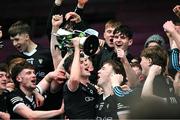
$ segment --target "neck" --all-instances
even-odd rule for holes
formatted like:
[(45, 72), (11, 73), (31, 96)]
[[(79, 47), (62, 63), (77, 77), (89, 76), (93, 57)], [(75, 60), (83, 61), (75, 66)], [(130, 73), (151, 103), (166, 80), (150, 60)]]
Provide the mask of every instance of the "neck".
[(30, 41), (28, 47), (27, 52), (29, 52), (29, 53), (33, 51), (37, 46), (37, 44), (33, 43), (35, 42)]
[(27, 96), (30, 97), (33, 95), (33, 90), (27, 89), (23, 88), (25, 87), (20, 86), (21, 91)]
[(88, 78), (89, 77), (82, 77), (81, 76), (80, 81), (83, 85), (88, 85), (86, 84), (90, 82)]
[(113, 51), (114, 49), (114, 47), (109, 47), (106, 43), (105, 46), (104, 44), (105, 48), (107, 48), (108, 51)]
[(101, 86), (103, 90), (104, 94), (103, 92), (104, 97), (107, 97), (111, 95), (112, 93), (112, 87), (110, 82), (108, 82), (108, 83), (102, 86)]

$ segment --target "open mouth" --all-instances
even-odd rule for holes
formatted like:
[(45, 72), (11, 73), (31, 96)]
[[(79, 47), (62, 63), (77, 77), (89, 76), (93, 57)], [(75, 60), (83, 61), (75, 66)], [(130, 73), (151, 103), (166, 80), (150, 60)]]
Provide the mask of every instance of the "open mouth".
[(121, 44), (116, 44), (117, 47), (121, 47), (123, 45)]
[(36, 84), (36, 80), (31, 80), (31, 83)]
[(89, 68), (85, 68), (85, 71), (89, 71)]
[(20, 51), (21, 51), (21, 46), (16, 46), (16, 49)]
[(121, 42), (115, 42), (115, 45), (118, 47), (120, 47), (124, 44)]
[(113, 43), (113, 39), (112, 37), (109, 41), (112, 43)]
[(2, 82), (1, 85), (6, 86), (6, 82)]

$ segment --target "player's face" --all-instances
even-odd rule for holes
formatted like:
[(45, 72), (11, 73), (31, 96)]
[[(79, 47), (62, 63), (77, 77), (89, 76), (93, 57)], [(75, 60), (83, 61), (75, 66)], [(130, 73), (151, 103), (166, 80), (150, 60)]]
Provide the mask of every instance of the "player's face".
[(149, 71), (150, 65), (151, 64), (149, 59), (144, 57), (141, 57), (141, 61), (140, 64), (142, 68), (142, 74), (147, 76)]
[(113, 40), (113, 32), (115, 28), (113, 27), (107, 27), (104, 32), (104, 38), (107, 45), (112, 48), (114, 47)]
[(3, 71), (0, 71), (0, 90), (2, 90), (6, 89), (7, 77), (7, 73)]
[(93, 69), (92, 62), (87, 58), (83, 57), (81, 58), (80, 59), (80, 63), (81, 75), (84, 77), (88, 77), (92, 74), (90, 73)]
[(28, 49), (27, 45), (28, 47), (28, 35), (26, 34), (17, 34), (16, 36), (12, 37), (10, 37), (10, 38), (12, 42), (14, 47), (20, 52), (27, 52), (27, 47)]
[(110, 76), (113, 70), (112, 71), (112, 66), (109, 64), (104, 64), (100, 70), (98, 72), (98, 83), (96, 83), (100, 86), (106, 85), (104, 84), (108, 83), (108, 80), (110, 80)]
[(114, 35), (114, 40), (113, 38), (114, 42), (114, 45), (115, 49), (119, 49), (120, 48), (125, 51), (127, 51), (128, 47), (131, 46), (133, 41), (131, 40), (133, 39), (130, 39), (126, 36), (120, 33), (118, 33)]
[(20, 86), (26, 89), (33, 90), (36, 88), (36, 77), (34, 69), (23, 69), (19, 74), (16, 79), (20, 82)]

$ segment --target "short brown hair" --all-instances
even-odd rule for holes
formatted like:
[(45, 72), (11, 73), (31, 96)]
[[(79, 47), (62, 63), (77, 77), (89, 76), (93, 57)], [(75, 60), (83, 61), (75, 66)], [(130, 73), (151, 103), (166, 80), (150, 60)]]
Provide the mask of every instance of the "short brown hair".
[(157, 46), (152, 46), (154, 47), (149, 47), (142, 50), (144, 51), (142, 51), (140, 56), (143, 57), (147, 58), (151, 58), (152, 60), (152, 64), (158, 65), (162, 67), (162, 72), (166, 72), (165, 71), (167, 64), (167, 59), (168, 55), (166, 51), (166, 50), (161, 47)]
[(25, 69), (31, 69), (35, 70), (35, 67), (31, 64), (26, 61), (21, 61), (23, 62), (18, 63), (12, 68), (11, 73), (12, 78), (17, 88), (18, 86), (19, 88), (19, 83), (16, 79), (16, 78), (21, 71)]
[(26, 23), (22, 21), (18, 21), (13, 24), (11, 26), (8, 31), (9, 35), (12, 37), (13, 37), (19, 34), (27, 33), (28, 34), (30, 38), (32, 38), (31, 31), (31, 30), (30, 26)]
[(107, 60), (107, 61), (103, 63), (103, 65), (107, 64), (111, 65), (113, 69), (116, 74), (122, 74), (123, 78), (123, 80), (122, 84), (124, 84), (126, 81), (127, 83), (125, 70), (121, 62), (119, 62), (111, 60)]

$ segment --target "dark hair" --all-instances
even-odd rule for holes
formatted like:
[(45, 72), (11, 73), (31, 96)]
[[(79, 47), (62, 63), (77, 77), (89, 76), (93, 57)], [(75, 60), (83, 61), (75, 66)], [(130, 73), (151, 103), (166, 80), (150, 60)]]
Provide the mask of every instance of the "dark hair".
[(132, 39), (133, 35), (133, 31), (126, 25), (122, 25), (118, 27), (114, 30), (113, 34), (118, 34), (119, 33), (126, 36), (130, 39)]
[(113, 69), (116, 74), (122, 74), (123, 78), (123, 85), (126, 81), (127, 83), (125, 70), (121, 62), (117, 62), (112, 60), (106, 60), (108, 61), (104, 62), (103, 66), (104, 64), (108, 64), (111, 65)]
[(26, 61), (21, 61), (23, 62), (18, 63), (12, 68), (11, 73), (12, 79), (14, 82), (17, 88), (18, 86), (19, 88), (19, 83), (16, 79), (17, 75), (24, 69), (34, 69), (35, 70), (34, 66)]
[(138, 67), (141, 71), (142, 69), (141, 65), (137, 62), (132, 62), (130, 63), (131, 67)]
[(30, 26), (26, 23), (22, 21), (18, 21), (16, 22), (10, 26), (9, 30), (8, 31), (9, 35), (12, 37), (13, 37), (19, 34), (27, 33), (28, 34), (30, 38), (32, 38), (31, 31), (31, 30)]
[(70, 68), (72, 64), (74, 56), (74, 54), (72, 54), (68, 56), (64, 61), (63, 66), (66, 72), (70, 73)]
[(0, 71), (6, 72), (7, 74), (8, 70), (8, 65), (5, 63), (0, 63)]
[(142, 51), (140, 56), (143, 57), (147, 58), (151, 58), (152, 60), (152, 64), (158, 65), (162, 67), (162, 72), (164, 72), (166, 68), (167, 63), (167, 59), (168, 55), (166, 51), (166, 50), (161, 47), (157, 46), (152, 46), (154, 47), (149, 47), (142, 50), (144, 51)]

